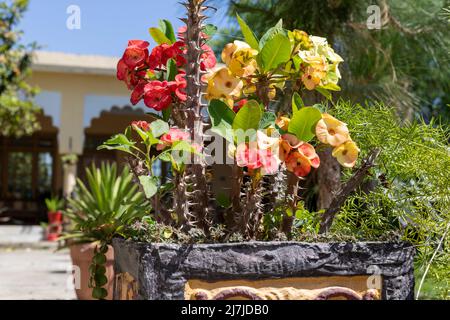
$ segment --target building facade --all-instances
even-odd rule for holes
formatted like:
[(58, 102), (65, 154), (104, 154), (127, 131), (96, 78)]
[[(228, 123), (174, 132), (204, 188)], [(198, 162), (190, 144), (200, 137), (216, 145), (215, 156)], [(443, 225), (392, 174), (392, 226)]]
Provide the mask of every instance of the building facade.
[[(0, 137), (0, 223), (29, 223), (34, 224), (45, 219), (46, 213), (44, 199), (52, 195), (68, 195), (73, 189), (76, 177), (83, 178), (84, 168), (93, 163), (97, 164), (102, 161), (121, 162), (121, 154), (111, 151), (97, 151), (98, 145), (115, 133), (122, 132), (133, 120), (151, 120), (143, 104), (132, 108), (129, 104), (129, 92), (123, 83), (116, 80), (116, 65), (119, 58), (111, 57), (77, 55), (51, 52), (36, 52), (32, 67), (33, 71), (29, 83), (40, 88), (40, 94), (36, 97), (36, 101), (43, 111), (39, 116), (41, 129), (32, 136), (18, 139)], [(66, 155), (78, 155), (77, 165), (63, 165), (61, 158)]]

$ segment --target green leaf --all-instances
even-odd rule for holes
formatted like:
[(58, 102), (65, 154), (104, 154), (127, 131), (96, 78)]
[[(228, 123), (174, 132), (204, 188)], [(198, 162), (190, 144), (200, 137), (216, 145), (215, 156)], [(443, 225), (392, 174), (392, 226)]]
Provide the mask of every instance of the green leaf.
[(130, 141), (124, 134), (119, 134), (115, 135), (103, 143), (106, 145), (126, 145), (130, 146), (134, 145), (134, 142)]
[(170, 151), (166, 151), (168, 152), (164, 152), (159, 155), (158, 155), (157, 159), (158, 159), (165, 162), (170, 162), (172, 161), (172, 157), (171, 156)]
[(283, 28), (283, 22), (281, 18), (276, 25), (268, 30), (262, 37), (259, 42), (259, 49), (262, 49), (268, 41), (278, 34), (282, 34), (286, 36), (287, 38), (287, 33)]
[(262, 116), (259, 126), (259, 129), (265, 129), (271, 126), (272, 125), (274, 125), (277, 118), (276, 114), (272, 112), (265, 112)]
[(306, 142), (310, 141), (315, 135), (315, 128), (318, 122), (322, 117), (321, 111), (314, 107), (304, 107), (294, 114), (290, 122), (288, 131), (293, 134), (300, 140)]
[(167, 67), (166, 80), (169, 81), (174, 81), (175, 79), (176, 74), (177, 76), (178, 70), (177, 65), (174, 59), (169, 59), (167, 62), (167, 64), (166, 69)]
[(201, 155), (189, 142), (185, 141), (175, 141), (172, 148), (173, 151), (179, 151), (186, 152), (198, 155)]
[(102, 149), (111, 150), (116, 150), (128, 153), (134, 155), (134, 154), (131, 150), (131, 148), (134, 144), (134, 142), (130, 141), (125, 134), (118, 134), (105, 141), (104, 144), (98, 147), (97, 150), (104, 150)]
[(326, 89), (318, 87), (316, 87), (315, 90), (321, 94), (328, 100), (332, 100), (332, 94)]
[(293, 94), (292, 101), (292, 106), (293, 114), (294, 114), (302, 108), (306, 106), (305, 105), (300, 95), (296, 92)]
[(165, 134), (169, 132), (169, 125), (167, 122), (160, 120), (155, 120), (150, 124), (150, 128), (152, 133), (155, 138), (158, 138)]
[(159, 20), (159, 27), (160, 29), (164, 34), (171, 42), (171, 43), (175, 43), (176, 42), (176, 38), (174, 30), (172, 25), (170, 21), (163, 19), (164, 20)]
[(232, 126), (236, 115), (229, 107), (229, 106), (222, 101), (218, 100), (212, 100), (208, 107), (208, 112), (213, 126), (212, 131), (218, 134), (223, 137), (230, 142), (233, 141), (232, 130)]
[(208, 24), (203, 28), (202, 32), (206, 34), (210, 38), (209, 40), (215, 35), (218, 29), (215, 25), (209, 24)]
[(139, 176), (139, 180), (141, 185), (142, 185), (146, 198), (150, 199), (152, 197), (157, 193), (158, 189), (158, 184), (159, 180), (158, 177), (148, 176)]
[(260, 53), (260, 59), (263, 65), (264, 70), (267, 71), (271, 70), (275, 68), (282, 63), (286, 62), (290, 59), (291, 53), (291, 44), (288, 38), (281, 34), (277, 34), (265, 44)]
[(256, 37), (253, 32), (244, 20), (237, 13), (237, 19), (241, 29), (243, 35), (245, 40), (250, 46), (250, 47), (254, 49), (259, 50), (259, 43)]
[(245, 131), (251, 129), (257, 130), (259, 128), (259, 124), (261, 120), (262, 115), (260, 106), (256, 100), (250, 100), (244, 105), (236, 115), (233, 122), (232, 127), (235, 131), (236, 130), (240, 129)]
[(95, 282), (97, 287), (102, 287), (106, 285), (108, 281), (107, 277), (104, 275), (95, 275)]
[(105, 264), (107, 259), (105, 254), (99, 254), (101, 253), (94, 255), (94, 259), (93, 259), (95, 264), (99, 265), (103, 265)]
[(158, 45), (166, 43), (167, 44), (172, 44), (171, 40), (167, 38), (167, 36), (158, 28), (153, 28), (155, 27), (151, 28), (150, 27), (149, 32), (150, 34), (154, 40)]
[(172, 106), (169, 106), (169, 107), (163, 110), (162, 113), (162, 120), (167, 121), (165, 122), (169, 121), (172, 111)]
[(216, 198), (217, 203), (223, 208), (227, 208), (231, 207), (231, 200), (229, 196), (225, 193), (219, 193)]
[(92, 293), (92, 297), (96, 299), (103, 299), (107, 297), (108, 293), (106, 289), (104, 288), (98, 287), (94, 287)]
[(341, 90), (340, 86), (336, 85), (338, 84), (331, 83), (329, 83), (325, 85), (318, 88), (334, 91), (339, 91)]

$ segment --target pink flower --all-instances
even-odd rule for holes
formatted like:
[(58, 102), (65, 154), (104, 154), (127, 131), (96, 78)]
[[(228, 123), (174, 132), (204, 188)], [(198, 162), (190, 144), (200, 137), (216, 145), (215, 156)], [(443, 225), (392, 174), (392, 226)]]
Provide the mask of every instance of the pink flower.
[(236, 147), (236, 156), (235, 154), (237, 165), (240, 167), (246, 167), (251, 170), (260, 169), (263, 175), (268, 174), (273, 174), (277, 171), (279, 167), (279, 163), (277, 158), (275, 154), (273, 154), (271, 149), (259, 149), (257, 142), (251, 142), (249, 143), (242, 143)]
[[(187, 26), (183, 26), (178, 29), (178, 38), (182, 41), (184, 41), (187, 30)], [(202, 32), (201, 35), (201, 37), (205, 40), (209, 39), (210, 38), (207, 34)]]
[(166, 147), (170, 147), (174, 142), (181, 141), (188, 141), (190, 137), (190, 135), (188, 132), (181, 130), (177, 128), (170, 128), (169, 132), (160, 137), (160, 141), (163, 143), (157, 145), (157, 150), (160, 151), (166, 148)]
[(148, 122), (144, 121), (134, 121), (130, 124), (133, 126), (135, 126), (145, 131), (149, 131), (150, 129), (150, 124)]
[(170, 106), (172, 102), (171, 92), (167, 81), (151, 81), (145, 85), (144, 90), (144, 102), (147, 107), (152, 108), (158, 111), (162, 111)]
[(143, 64), (147, 60), (149, 53), (148, 49), (149, 43), (145, 41), (139, 40), (129, 40), (128, 47), (125, 51), (123, 57), (123, 61), (127, 66), (128, 68), (133, 69)]
[(203, 52), (201, 56), (201, 61), (200, 66), (202, 71), (207, 71), (205, 70), (211, 69), (215, 67), (217, 62), (215, 55), (213, 51), (208, 45), (204, 44), (202, 47)]
[(256, 169), (261, 168), (262, 164), (256, 142), (252, 142), (250, 143), (242, 143), (236, 147), (236, 159), (238, 167), (247, 167), (250, 169)]

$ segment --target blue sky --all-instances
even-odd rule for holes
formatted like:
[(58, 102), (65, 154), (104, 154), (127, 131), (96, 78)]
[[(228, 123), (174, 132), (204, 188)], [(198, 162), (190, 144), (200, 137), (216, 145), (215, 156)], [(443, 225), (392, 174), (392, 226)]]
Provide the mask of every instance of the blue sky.
[[(149, 39), (148, 28), (158, 24), (158, 19), (169, 19), (177, 28), (183, 24), (177, 18), (183, 16), (184, 8), (178, 4), (178, 0), (30, 0), (30, 6), (18, 28), (24, 30), (23, 42), (27, 43), (35, 41), (42, 46), (42, 50), (84, 54), (94, 54), (112, 56), (121, 56), (129, 39)], [(65, 12), (70, 5), (75, 5), (79, 7), (81, 12), (81, 30), (69, 30), (66, 26), (66, 22), (70, 15)], [(225, 12), (227, 8), (221, 7), (209, 22), (219, 26), (226, 25)]]

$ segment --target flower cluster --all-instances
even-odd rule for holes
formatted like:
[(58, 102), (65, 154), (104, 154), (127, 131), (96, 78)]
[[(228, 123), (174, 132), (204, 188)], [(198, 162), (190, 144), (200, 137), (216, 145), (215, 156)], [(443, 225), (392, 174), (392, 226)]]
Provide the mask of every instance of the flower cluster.
[(346, 124), (338, 120), (330, 115), (325, 113), (322, 118), (318, 123), (316, 127), (316, 135), (319, 141), (334, 147), (332, 155), (336, 158), (341, 165), (348, 168), (352, 168), (356, 162), (360, 151), (355, 142), (351, 138)]
[(314, 148), (311, 144), (301, 141), (294, 135), (290, 134), (284, 134), (280, 141), (280, 159), (285, 162), (286, 169), (294, 174), (299, 177), (305, 177), (310, 174), (311, 168), (318, 168), (320, 165), (320, 159), (316, 152)]
[[(301, 79), (306, 89), (313, 90), (318, 87), (325, 88), (331, 90), (339, 90), (337, 84), (341, 76), (339, 70), (339, 65), (343, 60), (329, 45), (324, 37), (309, 36), (309, 45), (304, 46), (304, 40), (300, 41), (298, 55), (302, 60), (301, 69), (303, 73)], [(295, 30), (294, 33), (304, 33), (301, 31)], [(302, 39), (306, 39), (303, 36)]]
[[(130, 102), (135, 105), (143, 100), (146, 106), (157, 111), (161, 111), (166, 109), (174, 103), (181, 103), (185, 102), (187, 97), (185, 92), (186, 84), (184, 67), (186, 63), (185, 55), (186, 51), (186, 46), (184, 40), (184, 35), (187, 28), (180, 28), (178, 35), (179, 39), (172, 43), (162, 43), (155, 47), (149, 53), (149, 42), (140, 40), (133, 40), (129, 41), (128, 46), (119, 62), (117, 66), (117, 78), (125, 83), (132, 92)], [(202, 57), (201, 68), (204, 72), (216, 66), (216, 58), (211, 48), (206, 43), (202, 47), (203, 52)], [(176, 70), (170, 70), (169, 62), (171, 59), (174, 63)], [(169, 78), (173, 73), (177, 75), (173, 79)]]
[[(337, 84), (340, 78), (339, 65), (343, 60), (331, 47), (324, 38), (309, 35), (303, 31), (296, 30), (287, 32), (293, 49), (290, 58), (284, 63), (279, 64), (276, 69), (269, 72), (262, 67), (258, 58), (260, 51), (251, 47), (248, 43), (241, 41), (235, 41), (226, 45), (221, 55), (222, 60), (226, 66), (216, 70), (212, 70), (205, 78), (208, 84), (206, 97), (208, 100), (219, 99), (225, 102), (232, 108), (241, 97), (254, 97), (270, 101), (275, 99), (277, 92), (277, 88), (282, 88), (287, 80), (300, 83), (308, 90), (322, 89), (335, 91), (340, 89)], [(261, 85), (263, 79), (266, 87), (258, 92), (257, 86)]]
[(211, 72), (205, 78), (208, 84), (206, 98), (209, 100), (220, 99), (226, 102), (232, 109), (234, 102), (242, 96), (243, 92), (250, 92), (254, 86), (251, 77), (256, 73), (258, 66), (256, 60), (258, 51), (250, 47), (247, 43), (240, 41), (236, 41), (226, 45), (222, 53), (221, 57), (226, 66)]

